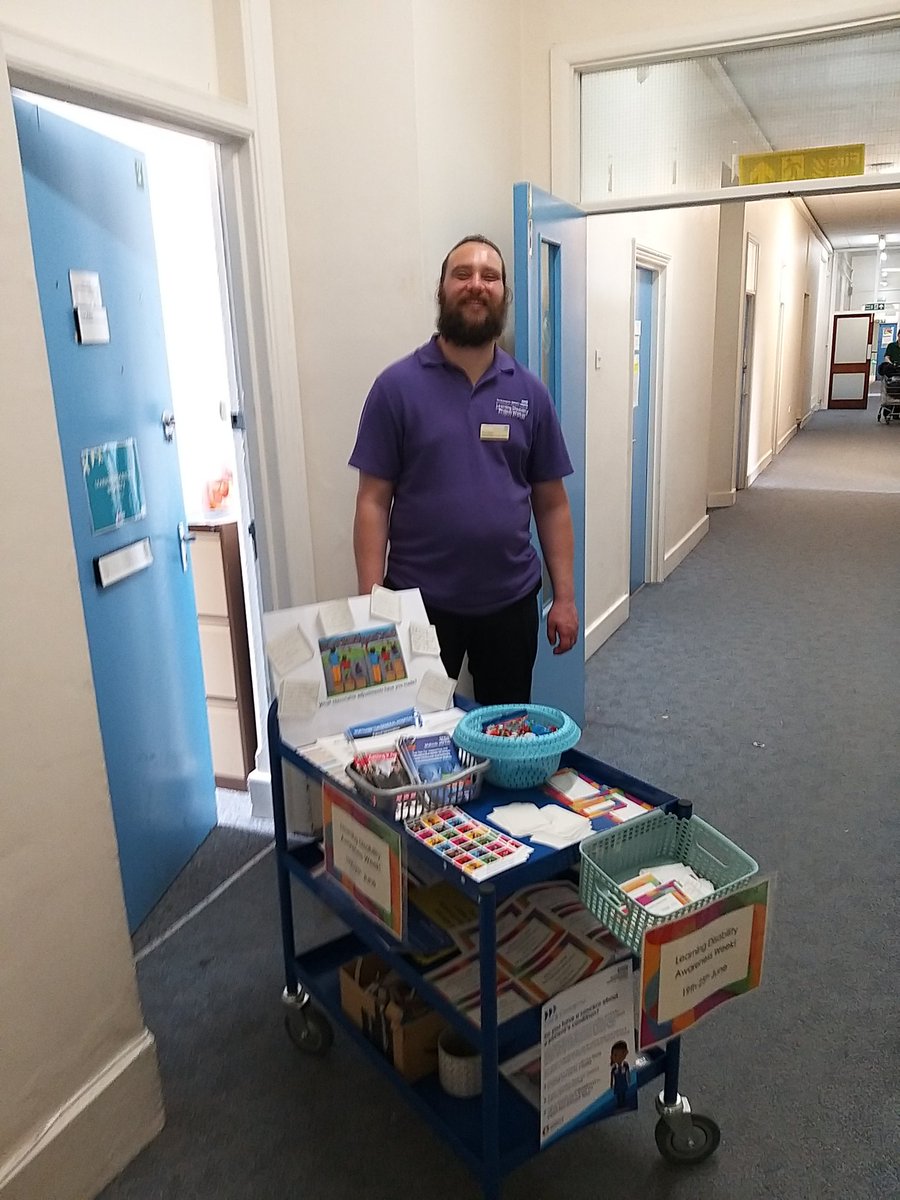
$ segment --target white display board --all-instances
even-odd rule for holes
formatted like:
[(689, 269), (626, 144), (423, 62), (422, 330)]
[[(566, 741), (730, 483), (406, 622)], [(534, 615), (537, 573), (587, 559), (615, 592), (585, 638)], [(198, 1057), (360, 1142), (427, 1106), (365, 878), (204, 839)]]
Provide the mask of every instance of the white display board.
[(413, 707), (423, 713), (441, 711), (451, 706), (455, 681), (449, 680), (439, 655), (436, 639), (428, 635), (429, 623), (419, 589), (392, 592), (379, 588), (371, 594), (264, 613), (263, 625), (274, 696), (278, 698), (281, 737), (296, 748), (341, 732), (350, 727)]

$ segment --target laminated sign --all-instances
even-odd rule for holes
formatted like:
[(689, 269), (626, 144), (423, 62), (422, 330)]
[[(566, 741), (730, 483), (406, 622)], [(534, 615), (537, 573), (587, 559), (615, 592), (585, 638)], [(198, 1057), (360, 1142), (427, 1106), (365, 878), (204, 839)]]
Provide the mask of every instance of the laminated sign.
[(767, 920), (769, 880), (756, 881), (686, 916), (652, 926), (645, 934), (641, 964), (641, 1007), (640, 1046), (641, 1050), (679, 1035), (725, 1001), (754, 989), (760, 982)]

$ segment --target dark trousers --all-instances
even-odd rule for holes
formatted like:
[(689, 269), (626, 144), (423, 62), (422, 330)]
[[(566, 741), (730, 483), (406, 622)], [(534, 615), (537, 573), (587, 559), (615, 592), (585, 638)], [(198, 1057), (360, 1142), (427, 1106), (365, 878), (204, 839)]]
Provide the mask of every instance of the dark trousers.
[(430, 621), (436, 628), (443, 663), (450, 677), (458, 679), (464, 657), (468, 653), (468, 666), (473, 679), (475, 700), (480, 704), (528, 703), (531, 697), (532, 673), (537, 651), (539, 620), (537, 593), (537, 588), (526, 597), (499, 611), (484, 615), (473, 616), (447, 612), (426, 603), (425, 607)]

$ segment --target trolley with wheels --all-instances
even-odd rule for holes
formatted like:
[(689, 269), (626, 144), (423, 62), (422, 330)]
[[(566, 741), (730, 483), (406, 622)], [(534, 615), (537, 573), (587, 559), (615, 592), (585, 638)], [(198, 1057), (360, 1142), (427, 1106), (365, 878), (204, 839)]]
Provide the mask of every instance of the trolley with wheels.
[[(300, 1052), (325, 1055), (332, 1043), (335, 1024), (378, 1069), (386, 1073), (420, 1115), (449, 1143), (480, 1179), (485, 1200), (499, 1199), (502, 1177), (540, 1151), (540, 1114), (501, 1076), (499, 1062), (540, 1040), (540, 1006), (497, 1023), (497, 905), (524, 886), (573, 874), (579, 866), (579, 845), (556, 850), (539, 845), (524, 863), (479, 884), (449, 864), (444, 877), (477, 904), (479, 933), (480, 1025), (466, 1018), (424, 975), (408, 955), (416, 949), (413, 930), (407, 943), (395, 940), (324, 869), (323, 849), (317, 840), (289, 837), (285, 805), (284, 769), (287, 764), (317, 781), (339, 786), (280, 738), (276, 701), (272, 704), (268, 722), (278, 881), (286, 984), (283, 995), (287, 1033)], [(459, 1099), (444, 1092), (433, 1074), (410, 1084), (349, 1019), (341, 1007), (339, 975), (342, 964), (373, 951), (481, 1054), (481, 1095), (474, 1099)], [(659, 1117), (654, 1138), (660, 1153), (672, 1164), (700, 1163), (714, 1153), (720, 1142), (719, 1128), (713, 1119), (693, 1111), (687, 1098), (679, 1092), (680, 1038), (674, 1037), (664, 1044), (638, 1054), (634, 1065), (638, 1089), (663, 1080), (655, 1102)], [(689, 817), (691, 805), (572, 748), (562, 755), (562, 764), (604, 781), (661, 810)], [(291, 889), (297, 884), (307, 889), (339, 917), (345, 930), (328, 942), (297, 952)], [(475, 819), (483, 819), (494, 805), (516, 799), (547, 801), (546, 795), (535, 789), (513, 792), (485, 783), (481, 796), (464, 807)], [(406, 834), (402, 846), (408, 862), (434, 868), (434, 853)], [(355, 801), (360, 799), (349, 780), (339, 790)], [(596, 1121), (613, 1114), (613, 1105), (597, 1112)]]

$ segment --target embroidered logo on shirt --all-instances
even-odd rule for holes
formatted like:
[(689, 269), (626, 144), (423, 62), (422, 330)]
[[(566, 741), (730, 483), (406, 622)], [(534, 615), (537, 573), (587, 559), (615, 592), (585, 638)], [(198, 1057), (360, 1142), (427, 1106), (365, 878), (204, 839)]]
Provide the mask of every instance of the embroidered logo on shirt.
[(527, 398), (519, 400), (511, 400), (497, 397), (496, 402), (496, 411), (498, 415), (508, 417), (514, 417), (520, 420), (525, 420), (528, 414), (529, 402)]

